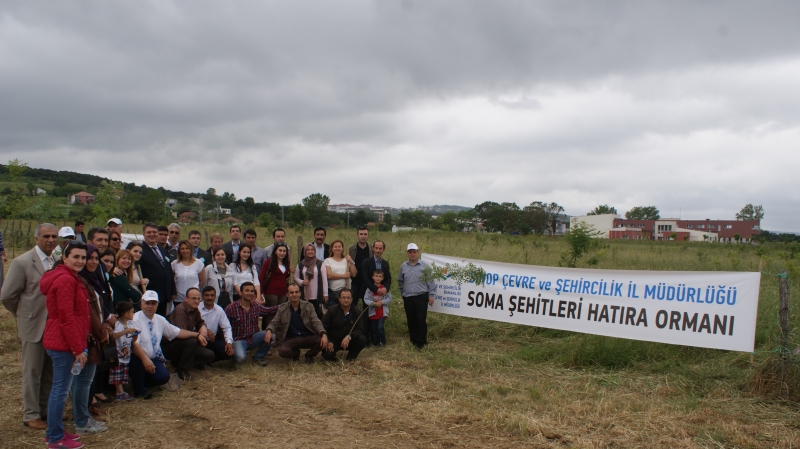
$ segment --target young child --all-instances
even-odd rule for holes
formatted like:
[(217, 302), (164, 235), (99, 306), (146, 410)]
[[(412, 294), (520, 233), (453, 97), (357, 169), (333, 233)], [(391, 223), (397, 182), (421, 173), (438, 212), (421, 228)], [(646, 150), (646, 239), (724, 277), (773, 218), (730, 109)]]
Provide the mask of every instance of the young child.
[[(391, 301), (391, 293), (387, 291), (386, 295), (377, 295), (368, 289), (365, 293), (364, 301), (368, 308), (369, 324), (371, 329), (372, 341), (373, 345), (377, 347), (386, 345), (386, 341), (384, 321), (388, 316), (389, 310), (388, 305)], [(372, 275), (372, 279), (374, 283), (379, 289), (384, 287), (382, 283), (384, 279), (384, 274), (382, 270), (375, 270)]]
[(129, 366), (133, 342), (138, 338), (138, 331), (134, 328), (129, 326), (134, 317), (134, 309), (132, 303), (125, 301), (117, 304), (115, 308), (117, 319), (112, 336), (116, 341), (118, 353), (119, 365), (110, 369), (109, 383), (115, 386), (117, 401), (131, 401), (133, 398), (123, 390), (123, 386), (128, 383), (129, 375)]

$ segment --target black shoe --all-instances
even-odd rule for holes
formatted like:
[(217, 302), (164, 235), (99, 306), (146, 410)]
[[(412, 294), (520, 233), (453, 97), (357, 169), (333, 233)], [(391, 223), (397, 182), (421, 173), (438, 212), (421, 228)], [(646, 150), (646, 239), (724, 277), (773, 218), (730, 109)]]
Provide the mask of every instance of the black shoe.
[(145, 400), (149, 400), (153, 398), (153, 397), (152, 393), (149, 392), (144, 395), (138, 396), (135, 395), (136, 398), (139, 398)]
[(254, 358), (255, 363), (256, 363), (260, 366), (267, 366), (268, 363), (267, 360), (263, 359), (256, 359)]
[[(207, 364), (205, 363), (201, 363), (203, 364), (198, 364), (195, 366), (195, 370), (196, 369), (199, 371), (205, 370)], [(210, 367), (210, 364), (209, 365)]]
[(183, 381), (190, 381), (192, 380), (192, 376), (187, 372), (183, 370), (178, 370), (177, 373), (179, 379)]
[(310, 357), (306, 356), (305, 359), (305, 364), (310, 365), (311, 365), (315, 362), (314, 361), (313, 357)]

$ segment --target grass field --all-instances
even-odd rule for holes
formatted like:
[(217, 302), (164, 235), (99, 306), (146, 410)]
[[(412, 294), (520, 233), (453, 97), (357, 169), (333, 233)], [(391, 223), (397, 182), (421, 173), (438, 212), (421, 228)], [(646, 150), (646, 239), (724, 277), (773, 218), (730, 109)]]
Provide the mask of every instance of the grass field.
[[(355, 364), (292, 365), (273, 357), (266, 368), (246, 364), (231, 372), (226, 364), (201, 372), (176, 393), (159, 392), (154, 400), (110, 405), (109, 432), (83, 439), (91, 447), (243, 448), (248, 447), (621, 447), (714, 447), (788, 448), (800, 446), (800, 417), (794, 391), (784, 400), (770, 370), (778, 343), (778, 278), (765, 273), (762, 278), (755, 355), (749, 354), (625, 340), (434, 314), (429, 314), (429, 346), (419, 353), (408, 344), (401, 303), (394, 303), (387, 324), (388, 347), (366, 350)], [(760, 263), (768, 274), (786, 269), (796, 275), (797, 249), (789, 245), (760, 246), (693, 243), (602, 241), (578, 266), (611, 269), (757, 271)], [(395, 272), (404, 259), (404, 245), (413, 240), (426, 252), (486, 260), (556, 266), (567, 248), (560, 239), (423, 232), (373, 234), (370, 238), (387, 241), (387, 259)], [(7, 405), (0, 413), (0, 447), (34, 447), (42, 444), (43, 435), (23, 428), (20, 421), (19, 345), (13, 319), (4, 309), (0, 314), (0, 389)], [(328, 242), (340, 237), (348, 245), (355, 240), (355, 231), (329, 230)], [(288, 240), (294, 248), (297, 232), (289, 230)], [(257, 242), (263, 246), (272, 240), (261, 234)], [(302, 233), (308, 243), (311, 230)], [(798, 287), (792, 276), (792, 293)]]

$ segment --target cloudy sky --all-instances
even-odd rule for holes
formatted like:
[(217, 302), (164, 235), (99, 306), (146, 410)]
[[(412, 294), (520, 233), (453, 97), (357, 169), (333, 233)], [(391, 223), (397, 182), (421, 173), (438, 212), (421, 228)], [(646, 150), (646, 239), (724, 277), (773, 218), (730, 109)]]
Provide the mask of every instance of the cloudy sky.
[(764, 204), (764, 229), (798, 231), (800, 139), (800, 4), (796, 2), (465, 1), (272, 1), (194, 2), (185, 1), (61, 2), (4, 1), (0, 6), (0, 155), (3, 161), (18, 157), (34, 167), (70, 170), (175, 190), (204, 191), (209, 187), (262, 201), (294, 203), (313, 192), (327, 193), (333, 203), (366, 203), (397, 207), (439, 204), (473, 205), (488, 200), (526, 205), (536, 200), (560, 203), (570, 215), (582, 215), (600, 203), (613, 205), (622, 213), (636, 205), (656, 205), (664, 216), (731, 219), (745, 203)]

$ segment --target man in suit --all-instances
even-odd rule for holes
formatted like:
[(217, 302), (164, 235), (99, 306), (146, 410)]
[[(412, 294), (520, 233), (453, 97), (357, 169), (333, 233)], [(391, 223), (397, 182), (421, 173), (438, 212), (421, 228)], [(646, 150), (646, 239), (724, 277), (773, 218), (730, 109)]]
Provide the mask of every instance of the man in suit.
[[(368, 242), (369, 232), (367, 226), (360, 226), (357, 230), (357, 242), (348, 249), (348, 254), (354, 262), (357, 270), (360, 270), (365, 259), (373, 257), (372, 249)], [(354, 296), (353, 301), (357, 305), (359, 300), (363, 298), (366, 287), (362, 281), (363, 276), (360, 272), (351, 278), (351, 290)]]
[(238, 254), (239, 248), (241, 244), (241, 229), (239, 225), (232, 225), (229, 230), (231, 240), (223, 244), (222, 246), (226, 254), (226, 263), (230, 264), (238, 260)]
[[(362, 283), (363, 292), (364, 294), (367, 288), (377, 295), (385, 295), (390, 288), (392, 280), (389, 264), (386, 260), (382, 259), (382, 255), (385, 250), (385, 243), (377, 239), (372, 246), (372, 250), (373, 256), (368, 258), (363, 261), (360, 272)], [(383, 287), (379, 288), (374, 282), (372, 278), (373, 272), (377, 269), (381, 269), (384, 275)], [(367, 336), (367, 344), (372, 341), (370, 326), (366, 325), (365, 329)], [(363, 300), (363, 293), (362, 299), (362, 310), (366, 310), (369, 306)]]
[(212, 257), (210, 253), (200, 248), (201, 236), (200, 231), (196, 230), (191, 230), (188, 236), (188, 240), (193, 249), (193, 253), (195, 258), (199, 260), (202, 260), (205, 266), (209, 265), (213, 262)]
[(53, 376), (52, 362), (42, 344), (42, 339), (47, 318), (46, 297), (40, 292), (39, 282), (43, 273), (52, 267), (55, 262), (52, 255), (57, 243), (58, 236), (56, 227), (49, 223), (43, 223), (36, 228), (35, 239), (36, 246), (31, 250), (14, 259), (11, 264), (0, 297), (4, 306), (16, 317), (19, 337), (22, 341), (22, 390), (24, 414), (23, 423), (32, 429), (43, 430), (47, 428), (45, 417)]
[(326, 238), (326, 232), (325, 228), (321, 227), (317, 227), (314, 231), (314, 246), (316, 254), (318, 260), (323, 261), (329, 257), (330, 257), (330, 246), (324, 242)]
[(153, 223), (146, 223), (143, 229), (144, 242), (142, 256), (139, 262), (142, 272), (143, 277), (148, 279), (147, 290), (155, 291), (158, 294), (159, 302), (156, 313), (162, 316), (167, 316), (167, 306), (177, 295), (173, 272), (170, 264), (167, 260), (167, 254), (158, 244), (158, 226)]

